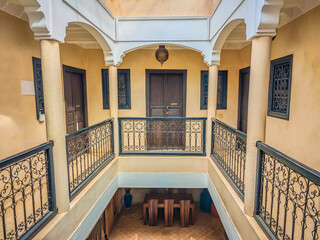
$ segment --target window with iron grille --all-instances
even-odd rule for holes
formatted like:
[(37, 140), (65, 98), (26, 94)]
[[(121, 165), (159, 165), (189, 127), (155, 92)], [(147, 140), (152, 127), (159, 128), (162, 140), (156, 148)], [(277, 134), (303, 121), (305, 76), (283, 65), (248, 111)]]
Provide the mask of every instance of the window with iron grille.
[(228, 72), (226, 71), (219, 71), (218, 74), (218, 78), (217, 95), (217, 109), (227, 109), (227, 78)]
[(32, 58), (33, 64), (34, 83), (35, 95), (36, 107), (37, 115), (37, 119), (43, 121), (43, 117), (45, 113), (44, 100), (43, 89), (42, 72), (41, 63), (41, 59), (39, 58), (34, 57)]
[(109, 80), (108, 69), (102, 69), (102, 85), (103, 101), (103, 109), (108, 109), (110, 108), (109, 88)]
[[(226, 109), (227, 107), (227, 71), (218, 71), (218, 79), (217, 100), (217, 109)], [(201, 94), (200, 105), (200, 109), (207, 109), (208, 99), (208, 71), (201, 71)]]
[(130, 70), (128, 69), (118, 69), (118, 108), (121, 109), (131, 109), (131, 105), (130, 88)]
[(284, 57), (271, 61), (270, 78), (269, 88), (268, 107), (268, 116), (276, 117), (288, 120), (289, 118), (290, 102), (291, 88), (292, 66), (293, 54), (288, 56)]
[(201, 71), (201, 90), (200, 109), (207, 109), (208, 93), (208, 71)]

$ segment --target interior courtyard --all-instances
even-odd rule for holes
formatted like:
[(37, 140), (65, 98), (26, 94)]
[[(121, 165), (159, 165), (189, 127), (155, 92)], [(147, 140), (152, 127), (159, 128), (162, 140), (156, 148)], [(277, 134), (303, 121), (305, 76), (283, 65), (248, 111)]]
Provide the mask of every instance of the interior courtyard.
[(320, 0), (0, 0), (0, 239), (143, 240), (191, 240), (320, 239), (320, 233), (320, 76)]

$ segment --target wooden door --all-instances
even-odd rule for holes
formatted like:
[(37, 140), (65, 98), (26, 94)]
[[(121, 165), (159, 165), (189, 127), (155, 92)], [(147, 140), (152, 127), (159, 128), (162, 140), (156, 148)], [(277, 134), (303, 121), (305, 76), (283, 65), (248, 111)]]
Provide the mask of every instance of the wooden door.
[(183, 74), (158, 73), (156, 74), (150, 74), (149, 81), (149, 87), (150, 85), (149, 94), (150, 103), (149, 106), (149, 117), (184, 117), (184, 108), (183, 85)]
[[(174, 118), (184, 117), (185, 113), (186, 71), (160, 71), (150, 70), (149, 74), (147, 74), (147, 117)], [(149, 134), (148, 139), (148, 149), (161, 150), (168, 150), (172, 149), (177, 150), (183, 150), (185, 146), (185, 120), (151, 120), (148, 124), (148, 130)]]
[(115, 194), (107, 206), (105, 210), (105, 232), (108, 237), (110, 236), (112, 229), (113, 225), (118, 214), (118, 192), (117, 190)]
[(64, 86), (66, 110), (66, 118), (67, 134), (69, 134), (78, 131), (83, 128), (87, 126), (86, 98), (85, 79), (85, 71), (80, 69), (72, 68), (73, 67), (64, 66)]
[(106, 239), (105, 224), (105, 214), (103, 213), (100, 217), (98, 221), (92, 230), (89, 235), (86, 239), (87, 240), (104, 240)]
[(243, 69), (240, 70), (239, 85), (239, 109), (238, 126), (238, 130), (243, 131), (241, 132), (247, 133), (247, 129), (248, 111), (248, 102), (249, 92), (250, 72), (250, 67)]

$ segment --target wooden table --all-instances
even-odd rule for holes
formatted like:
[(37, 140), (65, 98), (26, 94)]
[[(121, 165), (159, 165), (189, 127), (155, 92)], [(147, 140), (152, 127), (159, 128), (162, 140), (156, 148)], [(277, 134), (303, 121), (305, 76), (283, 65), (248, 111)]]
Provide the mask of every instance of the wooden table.
[(158, 208), (164, 208), (164, 200), (167, 199), (174, 199), (174, 208), (179, 208), (180, 210), (180, 201), (183, 200), (190, 200), (191, 218), (191, 224), (193, 225), (195, 221), (195, 204), (193, 200), (192, 194), (179, 193), (177, 194), (169, 194), (167, 195), (165, 194), (147, 193), (145, 196), (145, 200), (143, 205), (143, 209), (144, 223), (146, 226), (147, 222), (147, 216), (148, 200), (153, 199), (158, 199)]

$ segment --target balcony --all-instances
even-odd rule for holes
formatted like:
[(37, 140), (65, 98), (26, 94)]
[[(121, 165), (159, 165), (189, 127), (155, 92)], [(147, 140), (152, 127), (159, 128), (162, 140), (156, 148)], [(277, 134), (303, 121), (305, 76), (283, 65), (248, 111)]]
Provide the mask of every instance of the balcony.
[(221, 170), (237, 192), (242, 198), (244, 197), (245, 177), (246, 149), (246, 134), (231, 127), (220, 121), (216, 119), (212, 119), (212, 149), (211, 156), (215, 161)]
[(119, 133), (120, 139), (119, 143), (120, 149), (120, 155), (201, 155), (205, 155), (206, 118), (119, 118)]
[(36, 232), (53, 218), (57, 212), (55, 200), (54, 175), (52, 153), (53, 142), (48, 142), (29, 150), (3, 160), (0, 163), (0, 187), (1, 191), (0, 198), (0, 239), (29, 239), (36, 234)]
[(109, 162), (114, 158), (113, 127), (113, 120), (110, 119), (97, 124), (80, 130), (66, 136), (67, 152), (67, 157), (69, 173), (69, 191), (71, 199)]

